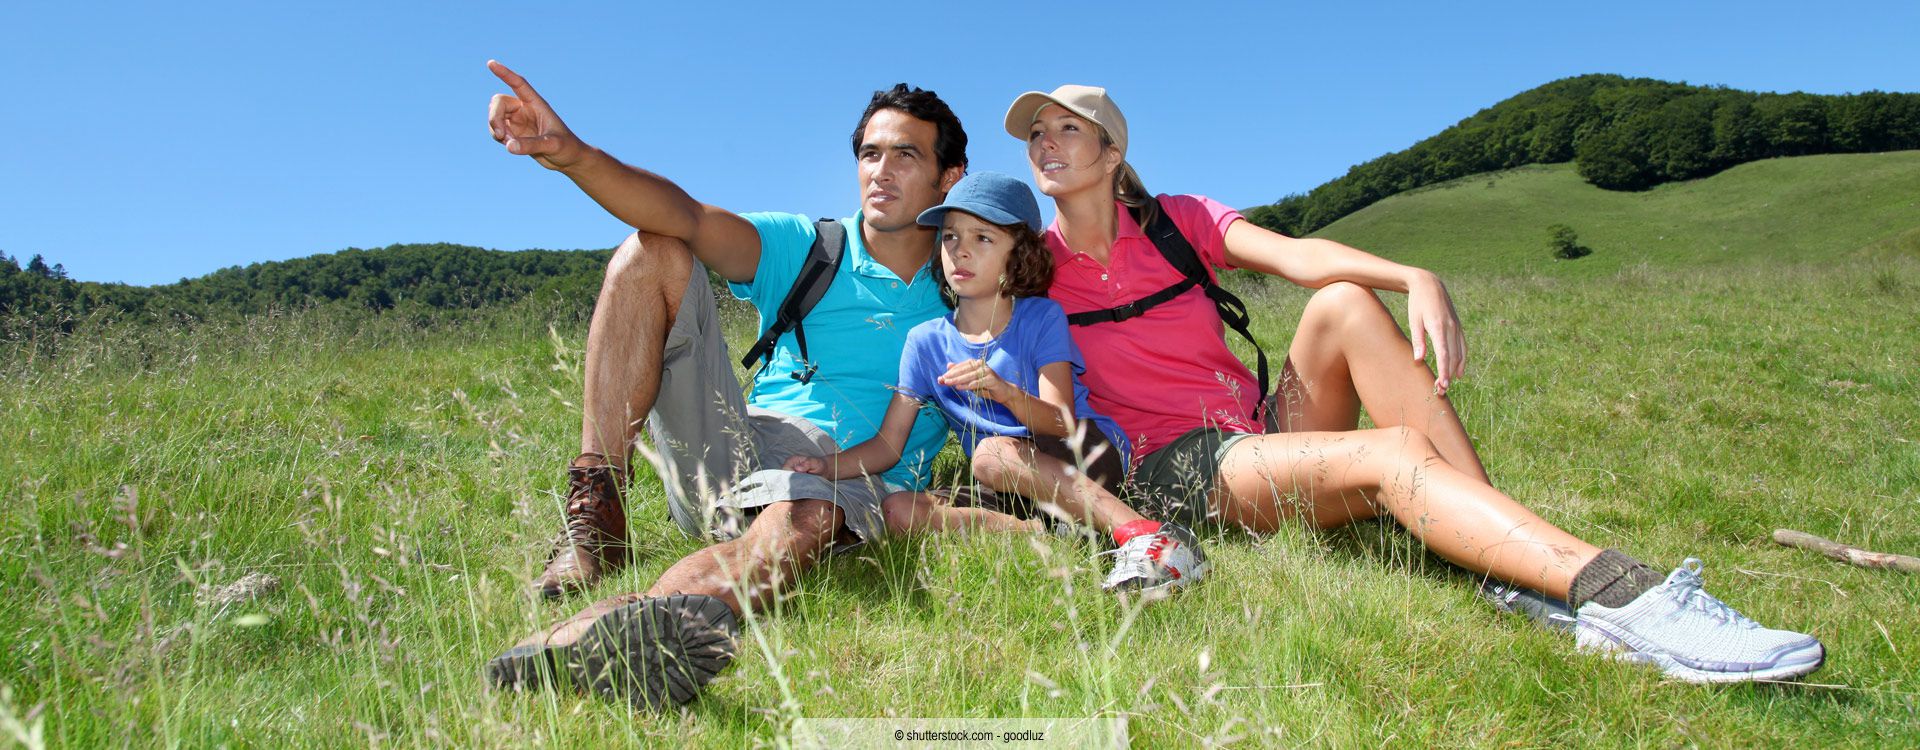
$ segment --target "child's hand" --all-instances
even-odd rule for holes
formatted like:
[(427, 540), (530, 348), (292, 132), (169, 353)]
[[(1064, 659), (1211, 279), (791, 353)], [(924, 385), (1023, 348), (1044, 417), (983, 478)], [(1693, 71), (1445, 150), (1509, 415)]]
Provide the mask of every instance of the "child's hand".
[(996, 402), (1004, 403), (1018, 396), (1021, 390), (1005, 381), (982, 359), (973, 359), (950, 365), (947, 371), (937, 379), (938, 383), (962, 390), (971, 391)]
[(826, 468), (826, 463), (824, 459), (818, 457), (799, 455), (787, 459), (783, 468), (789, 471), (818, 475), (824, 475)]

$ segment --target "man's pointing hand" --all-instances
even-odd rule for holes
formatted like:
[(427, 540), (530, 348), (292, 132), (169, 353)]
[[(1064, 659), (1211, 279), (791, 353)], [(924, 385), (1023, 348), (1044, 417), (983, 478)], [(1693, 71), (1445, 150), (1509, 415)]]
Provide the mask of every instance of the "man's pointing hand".
[(587, 150), (586, 145), (571, 132), (551, 107), (525, 79), (498, 61), (489, 60), (488, 68), (513, 91), (513, 95), (495, 94), (489, 103), (488, 124), (493, 139), (504, 145), (509, 153), (530, 156), (543, 166), (555, 170), (563, 170), (580, 160)]

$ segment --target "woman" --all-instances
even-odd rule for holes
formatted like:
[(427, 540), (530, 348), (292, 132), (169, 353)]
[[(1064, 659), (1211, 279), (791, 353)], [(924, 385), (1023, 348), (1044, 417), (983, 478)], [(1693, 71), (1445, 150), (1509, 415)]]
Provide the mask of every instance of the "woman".
[[(1575, 610), (1578, 644), (1654, 664), (1680, 680), (1715, 682), (1796, 677), (1818, 669), (1825, 653), (1816, 639), (1795, 632), (1763, 629), (1700, 589), (1699, 562), (1690, 559), (1667, 577), (1616, 550), (1603, 550), (1554, 526), (1492, 487), (1444, 391), (1463, 372), (1464, 342), (1449, 297), (1438, 277), (1325, 239), (1293, 239), (1259, 228), (1217, 202), (1199, 196), (1152, 196), (1126, 161), (1126, 120), (1102, 88), (1071, 85), (1018, 97), (1005, 117), (1008, 133), (1025, 141), (1037, 188), (1056, 202), (1056, 220), (1045, 233), (1057, 269), (1049, 294), (1070, 315), (1122, 308), (1125, 313), (1073, 328), (1095, 409), (1114, 418), (1135, 443), (1134, 481), (1143, 491), (1144, 513), (1185, 523), (1216, 522), (1267, 533), (1294, 515), (1327, 529), (1387, 512), (1435, 552), (1463, 568), (1567, 600)], [(1201, 289), (1190, 289), (1143, 310), (1127, 305), (1173, 287), (1183, 279), (1140, 228), (1164, 225), (1168, 219), (1209, 269), (1248, 268), (1318, 290), (1305, 308), (1264, 421), (1255, 417), (1264, 398), (1244, 365), (1227, 349), (1220, 314)], [(1406, 292), (1413, 343), (1406, 339), (1371, 289)], [(1433, 342), (1438, 376), (1424, 366), (1425, 341)], [(1356, 430), (1362, 406), (1379, 428)]]

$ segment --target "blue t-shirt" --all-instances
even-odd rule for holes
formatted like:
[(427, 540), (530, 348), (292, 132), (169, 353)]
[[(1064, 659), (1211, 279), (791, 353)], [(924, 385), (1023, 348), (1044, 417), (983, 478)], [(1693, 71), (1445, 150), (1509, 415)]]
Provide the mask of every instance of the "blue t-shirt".
[(1116, 423), (1088, 406), (1088, 392), (1077, 376), (1084, 371), (1084, 360), (1068, 334), (1066, 317), (1059, 304), (1045, 297), (1017, 297), (1007, 326), (995, 339), (978, 344), (966, 340), (954, 326), (952, 313), (918, 325), (909, 333), (899, 369), (900, 387), (918, 400), (938, 406), (970, 457), (979, 441), (990, 436), (1031, 437), (1031, 431), (1005, 406), (974, 393), (939, 384), (937, 380), (953, 363), (982, 358), (1004, 380), (1038, 396), (1040, 367), (1057, 362), (1069, 362), (1073, 373), (1074, 410), (1076, 418), (1090, 420), (1121, 453), (1122, 466), (1130, 455), (1130, 443)]
[[(790, 376), (803, 367), (793, 331), (778, 339), (770, 364), (759, 370), (748, 396), (749, 404), (807, 419), (832, 436), (842, 449), (876, 436), (889, 404), (908, 330), (947, 311), (926, 265), (906, 281), (872, 258), (864, 247), (858, 215), (845, 220), (847, 248), (833, 282), (803, 322), (811, 362), (819, 368), (806, 384)], [(814, 222), (804, 216), (780, 213), (742, 213), (760, 234), (761, 256), (752, 282), (728, 284), (734, 296), (751, 302), (759, 311), (758, 335), (764, 334), (799, 274), (815, 236)], [(915, 423), (899, 464), (882, 475), (887, 482), (919, 490), (928, 484), (931, 461), (944, 443), (945, 431), (939, 420), (923, 414)]]

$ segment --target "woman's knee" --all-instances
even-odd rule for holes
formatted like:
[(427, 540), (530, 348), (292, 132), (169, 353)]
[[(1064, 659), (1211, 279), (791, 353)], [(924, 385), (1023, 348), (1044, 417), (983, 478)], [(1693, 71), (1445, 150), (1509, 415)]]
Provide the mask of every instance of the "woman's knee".
[(1343, 330), (1358, 324), (1377, 324), (1382, 320), (1392, 325), (1392, 320), (1376, 295), (1369, 288), (1350, 282), (1340, 281), (1328, 284), (1315, 292), (1310, 299), (1303, 314), (1303, 325), (1334, 330)]
[(1373, 446), (1387, 456), (1401, 459), (1396, 462), (1416, 468), (1422, 468), (1439, 456), (1437, 445), (1422, 431), (1412, 426), (1400, 425), (1370, 430)]

